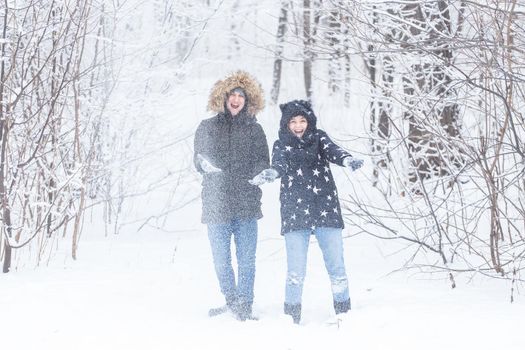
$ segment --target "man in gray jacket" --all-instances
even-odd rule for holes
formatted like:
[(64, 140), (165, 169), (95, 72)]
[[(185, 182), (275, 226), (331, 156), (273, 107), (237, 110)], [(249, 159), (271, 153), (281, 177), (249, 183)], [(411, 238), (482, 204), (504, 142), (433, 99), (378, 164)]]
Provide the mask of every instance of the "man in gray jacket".
[[(202, 222), (208, 225), (208, 235), (211, 247), (215, 269), (221, 291), (226, 300), (226, 306), (209, 310), (211, 316), (230, 310), (241, 321), (252, 318), (253, 291), (255, 274), (255, 257), (257, 242), (257, 220), (262, 217), (261, 206), (262, 191), (256, 186), (251, 185), (248, 181), (261, 171), (269, 167), (269, 153), (266, 137), (262, 128), (254, 116), (264, 108), (263, 91), (258, 82), (246, 72), (238, 71), (215, 84), (210, 95), (208, 109), (217, 113), (214, 117), (202, 121), (196, 132), (194, 144), (194, 160), (196, 168), (203, 176), (202, 203)], [(230, 247), (233, 234), (238, 265), (237, 283), (232, 265)]]

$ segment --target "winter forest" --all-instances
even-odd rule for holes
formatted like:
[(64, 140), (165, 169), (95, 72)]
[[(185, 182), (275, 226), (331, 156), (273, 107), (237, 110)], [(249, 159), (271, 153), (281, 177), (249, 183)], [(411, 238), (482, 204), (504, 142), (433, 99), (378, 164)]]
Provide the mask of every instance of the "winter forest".
[[(120, 239), (130, 244), (135, 233), (149, 234), (147, 241), (155, 241), (155, 232), (165, 233), (174, 259), (187, 236), (205, 235), (205, 228), (200, 225), (200, 177), (193, 165), (193, 138), (198, 123), (211, 115), (205, 108), (213, 82), (240, 68), (256, 76), (265, 91), (265, 110), (257, 116), (271, 146), (277, 135), (280, 115), (279, 104), (294, 99), (308, 99), (316, 111), (320, 125), (331, 137), (366, 163), (358, 173), (336, 172), (345, 224), (345, 245), (358, 240), (377, 243), (400, 258), (385, 268), (387, 274), (398, 270), (417, 279), (437, 281), (449, 291), (482, 280), (502, 288), (493, 296), (507, 305), (523, 302), (525, 254), (525, 0), (408, 0), (404, 1), (336, 0), (5, 0), (0, 3), (0, 259), (3, 271), (0, 284), (31, 271), (26, 283), (53, 266), (74, 266), (90, 256), (94, 234), (102, 246), (114, 245)], [(276, 224), (260, 225), (260, 235), (282, 246)], [(276, 186), (262, 187), (264, 206), (278, 207)], [(210, 260), (202, 263), (211, 291), (216, 289)], [(204, 236), (198, 255), (209, 259)], [(145, 264), (152, 263), (144, 251), (139, 253)], [(350, 264), (349, 270), (365, 269)], [(278, 311), (282, 300), (275, 300)]]

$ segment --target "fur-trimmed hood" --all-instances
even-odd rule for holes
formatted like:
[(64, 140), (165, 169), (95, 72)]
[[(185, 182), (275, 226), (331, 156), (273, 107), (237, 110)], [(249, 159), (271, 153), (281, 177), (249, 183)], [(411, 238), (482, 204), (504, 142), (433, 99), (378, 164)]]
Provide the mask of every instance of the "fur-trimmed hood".
[(225, 112), (225, 101), (229, 92), (237, 87), (241, 87), (247, 94), (246, 102), (248, 106), (248, 114), (254, 116), (264, 109), (264, 92), (259, 82), (253, 77), (246, 72), (240, 70), (230, 75), (223, 80), (220, 80), (215, 83), (210, 93), (208, 105), (208, 110), (220, 113)]

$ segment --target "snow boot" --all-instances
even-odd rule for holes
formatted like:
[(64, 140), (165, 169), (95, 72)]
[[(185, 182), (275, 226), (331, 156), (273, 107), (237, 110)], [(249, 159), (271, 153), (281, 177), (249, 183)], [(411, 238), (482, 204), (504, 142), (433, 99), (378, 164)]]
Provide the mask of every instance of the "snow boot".
[(229, 311), (229, 307), (226, 305), (225, 305), (218, 307), (209, 309), (208, 314), (209, 317), (214, 317), (225, 313)]
[(225, 313), (229, 311), (234, 312), (232, 313), (236, 314), (237, 303), (237, 299), (235, 298), (226, 298), (226, 304), (220, 307), (212, 308), (210, 309), (208, 313), (209, 317), (214, 317)]
[(339, 314), (348, 312), (351, 308), (351, 304), (350, 299), (347, 300), (342, 302), (338, 302), (334, 300), (333, 305), (334, 303), (334, 309), (336, 314)]
[(252, 303), (238, 303), (232, 311), (233, 311), (235, 315), (238, 320), (243, 322), (247, 320), (257, 320), (257, 318), (253, 316), (252, 311)]
[(301, 315), (301, 304), (289, 304), (285, 303), (284, 306), (284, 313), (291, 316), (295, 325), (300, 323)]

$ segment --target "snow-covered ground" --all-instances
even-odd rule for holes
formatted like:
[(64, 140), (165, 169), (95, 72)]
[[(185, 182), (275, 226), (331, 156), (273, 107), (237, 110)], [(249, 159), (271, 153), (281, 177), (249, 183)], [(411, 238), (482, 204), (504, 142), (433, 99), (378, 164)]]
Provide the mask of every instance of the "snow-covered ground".
[(2, 313), (0, 320), (1, 348), (13, 350), (74, 349), (232, 349), (427, 349), (523, 349), (522, 325), (525, 318), (525, 302), (521, 294), (513, 304), (509, 303), (510, 287), (502, 282), (477, 279), (469, 283), (459, 280), (457, 289), (452, 289), (447, 281), (431, 279), (429, 275), (412, 275), (405, 271), (393, 274), (388, 273), (402, 264), (403, 253), (391, 254), (396, 248), (395, 244), (360, 235), (345, 239), (346, 262), (351, 284), (353, 310), (339, 322), (335, 320), (331, 302), (329, 283), (316, 242), (312, 242), (303, 302), (303, 321), (297, 326), (282, 314), (285, 268), (284, 242), (278, 233), (277, 185), (271, 184), (264, 187), (264, 209), (266, 216), (261, 220), (257, 264), (255, 313), (260, 317), (259, 321), (240, 322), (227, 314), (212, 318), (207, 317), (207, 310), (222, 303), (212, 265), (205, 227), (199, 223), (200, 203), (195, 202), (174, 215), (169, 221), (179, 230), (162, 231), (145, 228), (138, 232), (131, 226), (117, 234), (104, 237), (104, 230), (95, 222), (86, 222), (78, 261), (72, 261), (65, 252), (59, 251), (49, 264), (35, 269), (27, 267), (0, 276), (0, 309)]

